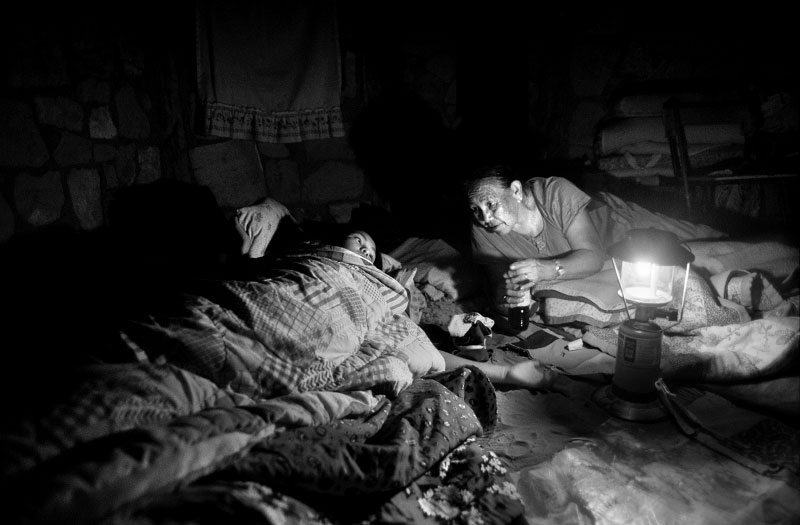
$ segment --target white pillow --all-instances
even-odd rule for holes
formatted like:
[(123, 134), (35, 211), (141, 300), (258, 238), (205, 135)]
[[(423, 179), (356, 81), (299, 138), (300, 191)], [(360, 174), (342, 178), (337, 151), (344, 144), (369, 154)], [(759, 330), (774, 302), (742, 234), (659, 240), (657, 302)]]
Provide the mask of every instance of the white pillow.
[(270, 242), (275, 233), (282, 218), (291, 216), (287, 207), (274, 199), (268, 198), (262, 203), (237, 209), (235, 220), (237, 230), (242, 238), (240, 253), (245, 254), (252, 258), (263, 257)]

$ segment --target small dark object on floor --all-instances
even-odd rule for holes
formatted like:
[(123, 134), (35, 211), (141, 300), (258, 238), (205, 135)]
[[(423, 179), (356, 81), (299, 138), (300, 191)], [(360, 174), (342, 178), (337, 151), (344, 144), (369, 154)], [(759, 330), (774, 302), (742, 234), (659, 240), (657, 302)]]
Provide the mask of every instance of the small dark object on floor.
[(452, 337), (453, 354), (463, 358), (481, 362), (488, 361), (490, 356), (486, 348), (486, 344), (485, 340), (487, 336), (491, 336), (492, 331), (480, 321), (476, 321), (462, 337)]

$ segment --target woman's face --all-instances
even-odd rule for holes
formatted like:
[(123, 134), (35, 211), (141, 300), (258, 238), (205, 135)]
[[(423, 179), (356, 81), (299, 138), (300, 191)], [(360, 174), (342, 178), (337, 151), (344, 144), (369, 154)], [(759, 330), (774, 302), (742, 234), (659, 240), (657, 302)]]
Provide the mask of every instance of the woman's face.
[(493, 183), (479, 183), (469, 192), (468, 196), (470, 209), (476, 222), (483, 228), (489, 232), (503, 235), (511, 232), (517, 221), (519, 202), (514, 196), (513, 188), (506, 188)]
[(373, 239), (366, 232), (360, 231), (354, 231), (346, 236), (342, 246), (343, 247), (360, 255), (371, 262), (374, 262), (376, 258), (376, 245)]

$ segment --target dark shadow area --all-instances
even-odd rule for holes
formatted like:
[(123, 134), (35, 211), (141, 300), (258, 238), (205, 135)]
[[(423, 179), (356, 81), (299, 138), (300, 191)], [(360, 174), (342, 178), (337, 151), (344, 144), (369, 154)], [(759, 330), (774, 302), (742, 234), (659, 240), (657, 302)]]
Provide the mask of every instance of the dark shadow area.
[(358, 165), (363, 169), (375, 191), (390, 205), (391, 216), (372, 210), (364, 210), (376, 219), (368, 229), (377, 239), (405, 238), (412, 236), (449, 239), (465, 235), (453, 225), (466, 224), (466, 210), (460, 198), (458, 183), (461, 167), (455, 154), (455, 139), (452, 133), (444, 128), (437, 113), (416, 94), (403, 90), (392, 90), (373, 100), (354, 121), (349, 137)]
[(195, 185), (164, 180), (156, 183), (120, 189), (109, 207), (110, 225), (91, 232), (82, 231), (60, 224), (54, 224), (14, 238), (0, 247), (0, 258), (4, 266), (0, 287), (3, 291), (2, 317), (8, 339), (16, 342), (5, 351), (4, 377), (0, 382), (6, 387), (28, 379), (19, 370), (35, 372), (37, 378), (56, 378), (66, 367), (81, 363), (127, 360), (133, 357), (120, 346), (119, 323), (145, 307), (165, 300), (187, 279), (215, 274), (238, 248), (235, 229), (225, 218), (209, 190)]
[(529, 91), (530, 60), (528, 44), (530, 33), (526, 16), (529, 9), (522, 3), (495, 10), (463, 8), (459, 14), (457, 36), (458, 46), (457, 69), (458, 93), (458, 114), (461, 120), (458, 128), (459, 146), (459, 159), (465, 171), (470, 172), (478, 166), (502, 164), (525, 165), (542, 154), (542, 142), (530, 124), (531, 95)]
[(127, 264), (133, 264), (145, 272), (185, 274), (212, 272), (227, 256), (237, 253), (240, 239), (209, 188), (173, 180), (162, 179), (150, 184), (132, 186), (118, 190), (109, 206), (109, 227), (116, 255)]
[(12, 414), (35, 410), (48, 396), (55, 395), (70, 383), (74, 367), (89, 363), (120, 360), (122, 352), (118, 345), (117, 314), (126, 297), (119, 284), (124, 282), (124, 269), (115, 266), (109, 254), (106, 232), (81, 232), (62, 225), (50, 225), (13, 239), (0, 247), (0, 260), (3, 264), (1, 289), (3, 294), (0, 309), (5, 340), (2, 366), (0, 370), (0, 396), (3, 400), (4, 421), (10, 420)]

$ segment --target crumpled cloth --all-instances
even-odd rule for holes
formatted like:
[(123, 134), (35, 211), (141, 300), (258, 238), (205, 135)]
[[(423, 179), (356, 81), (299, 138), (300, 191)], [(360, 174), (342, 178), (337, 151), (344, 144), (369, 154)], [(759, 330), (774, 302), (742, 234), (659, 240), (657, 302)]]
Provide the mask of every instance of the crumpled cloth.
[(773, 284), (762, 272), (733, 269), (711, 276), (710, 281), (719, 295), (725, 299), (730, 300), (745, 307), (753, 317), (762, 317), (774, 311), (778, 315), (788, 315), (790, 306)]
[(472, 313), (457, 314), (452, 317), (448, 325), (448, 331), (452, 337), (463, 337), (471, 327), (479, 321), (488, 329), (490, 334), (495, 321), (476, 312), (470, 312)]
[(280, 221), (285, 217), (290, 217), (296, 222), (286, 206), (271, 198), (266, 198), (263, 203), (236, 209), (235, 225), (242, 241), (240, 249), (241, 253), (251, 258), (258, 258), (263, 257), (269, 244), (278, 228)]

